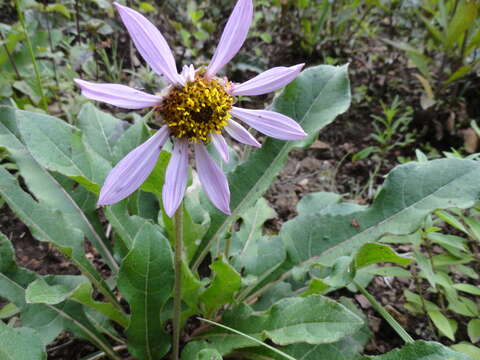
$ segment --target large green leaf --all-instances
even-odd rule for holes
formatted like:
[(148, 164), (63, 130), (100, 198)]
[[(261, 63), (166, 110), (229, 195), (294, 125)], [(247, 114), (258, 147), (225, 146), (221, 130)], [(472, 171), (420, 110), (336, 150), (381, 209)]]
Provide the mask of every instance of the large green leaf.
[(17, 126), (15, 109), (7, 107), (0, 107), (0, 146), (5, 147), (14, 161), (15, 161), (31, 193), (33, 193), (40, 203), (44, 204), (53, 209), (58, 209), (69, 223), (82, 231), (96, 248), (109, 266), (115, 274), (118, 267), (111, 254), (102, 233), (96, 231), (94, 227), (87, 217), (81, 210), (77, 202), (68, 193), (64, 190), (56, 179), (33, 158), (22, 141)]
[(0, 321), (0, 358), (3, 360), (41, 360), (46, 359), (46, 354), (44, 351), (44, 344), (36, 331), (29, 328), (12, 328)]
[(38, 304), (29, 304), (25, 301), (26, 295), (26, 289), (29, 284), (38, 278), (36, 274), (25, 269), (19, 268), (14, 261), (14, 253), (8, 239), (2, 234), (0, 237), (0, 244), (2, 248), (7, 250), (0, 252), (0, 263), (6, 263), (10, 264), (7, 270), (0, 272), (0, 296), (11, 302), (21, 310), (21, 321), (24, 326), (37, 330), (42, 340), (44, 345), (46, 345), (55, 339), (62, 330), (67, 329), (73, 332), (79, 336), (89, 340), (97, 346), (103, 351), (112, 359), (117, 359), (115, 354), (110, 345), (89, 321), (86, 316), (81, 305), (68, 301), (58, 305)]
[(115, 159), (114, 150), (114, 146), (120, 136), (124, 133), (125, 129), (128, 125), (128, 123), (115, 118), (112, 116), (97, 109), (92, 103), (88, 102), (81, 109), (78, 115), (77, 121), (77, 125), (83, 132), (86, 141), (94, 151), (105, 159), (112, 165)]
[(136, 234), (131, 250), (122, 262), (118, 282), (118, 286), (122, 294), (130, 305), (131, 312), (130, 323), (127, 332), (129, 350), (136, 358), (149, 360), (160, 359), (168, 352), (170, 345), (169, 337), (165, 332), (164, 327), (160, 320), (160, 311), (171, 294), (174, 276), (172, 251), (167, 240), (155, 225), (148, 223)]
[(50, 243), (56, 247), (66, 256), (70, 259), (78, 269), (94, 283), (98, 290), (114, 303), (116, 303), (116, 299), (105, 282), (86, 257), (85, 255), (83, 235), (80, 230), (71, 227), (64, 219), (62, 214), (36, 202), (29, 194), (22, 190), (15, 178), (2, 167), (0, 165), (0, 194), (10, 207), (25, 224), (29, 227), (34, 237), (41, 241), (45, 241)]
[[(362, 319), (343, 305), (328, 298), (316, 295), (312, 295), (304, 298), (297, 297), (287, 298), (278, 302), (265, 312), (255, 313), (248, 305), (242, 304), (232, 310), (225, 312), (222, 318), (222, 324), (243, 333), (263, 340), (268, 339), (279, 345), (287, 345), (300, 342), (312, 344), (320, 344), (333, 343), (345, 337), (353, 334), (361, 328), (364, 323)], [(244, 338), (239, 335), (235, 335), (222, 329), (214, 329), (196, 338), (208, 339), (211, 344), (223, 354), (229, 354), (233, 349), (258, 345), (250, 340)]]
[(319, 212), (314, 210), (299, 213), (297, 217), (285, 223), (279, 234), (285, 243), (288, 255), (287, 260), (272, 274), (268, 273), (261, 281), (263, 285), (277, 278), (287, 276), (295, 266), (319, 263), (330, 266), (339, 257), (350, 254), (366, 243), (375, 241), (387, 233), (396, 235), (412, 233), (420, 227), (425, 216), (435, 210), (453, 207), (465, 208), (473, 205), (480, 195), (480, 185), (477, 180), (480, 175), (480, 164), (476, 161), (460, 159), (442, 159), (419, 163), (414, 162), (399, 166), (390, 173), (372, 206), (359, 208), (350, 204), (330, 205)]
[(378, 356), (374, 356), (371, 360), (413, 360), (411, 359), (420, 360), (474, 360), (468, 356), (450, 349), (441, 344), (434, 342), (417, 341), (417, 342), (411, 344), (407, 344), (401, 349), (394, 350), (384, 355)]
[(197, 267), (200, 261), (206, 254), (212, 243), (220, 240), (222, 236), (234, 222), (236, 218), (250, 208), (267, 189), (283, 167), (290, 150), (297, 146), (304, 146), (310, 142), (321, 129), (333, 121), (335, 117), (347, 110), (350, 104), (350, 89), (346, 65), (338, 67), (323, 65), (304, 70), (296, 80), (289, 84), (275, 101), (273, 105), (274, 110), (289, 116), (298, 122), (309, 135), (308, 139), (296, 142), (285, 142), (269, 138), (263, 143), (262, 148), (254, 152), (245, 163), (238, 166), (234, 171), (229, 174), (229, 182), (231, 193), (231, 205), (232, 216), (228, 216), (212, 208), (210, 209), (211, 217), (211, 226), (194, 258), (194, 263)]
[(98, 193), (100, 185), (102, 184), (111, 166), (107, 161), (91, 149), (80, 130), (68, 124), (62, 120), (51, 116), (35, 113), (20, 111), (16, 111), (18, 127), (23, 139), (28, 149), (35, 159), (44, 167), (50, 170), (59, 172), (76, 180), (86, 188), (94, 193)]

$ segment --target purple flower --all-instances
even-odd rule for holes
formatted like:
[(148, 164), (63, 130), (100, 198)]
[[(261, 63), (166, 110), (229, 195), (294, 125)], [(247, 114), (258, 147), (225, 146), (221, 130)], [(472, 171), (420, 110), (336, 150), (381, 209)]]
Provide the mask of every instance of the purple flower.
[(174, 148), (172, 157), (166, 171), (165, 182), (162, 192), (164, 208), (168, 216), (173, 216), (185, 193), (188, 174), (188, 145), (193, 144), (197, 171), (204, 191), (215, 206), (226, 214), (230, 214), (230, 193), (226, 177), (209, 155), (205, 145), (211, 141), (225, 163), (229, 160), (228, 146), (222, 134), (223, 129), (236, 141), (256, 147), (261, 146), (246, 129), (231, 117), (239, 120), (269, 136), (284, 140), (297, 140), (307, 136), (301, 127), (289, 117), (272, 111), (243, 109), (233, 106), (236, 96), (247, 96), (264, 94), (285, 86), (299, 74), (304, 64), (287, 67), (272, 68), (241, 84), (233, 84), (226, 79), (217, 77), (218, 71), (233, 58), (244, 42), (253, 16), (253, 0), (238, 0), (221, 37), (219, 44), (207, 69), (196, 70), (192, 65), (183, 67), (182, 73), (178, 73), (173, 55), (166, 41), (157, 28), (139, 13), (127, 7), (114, 3), (132, 39), (141, 55), (157, 74), (164, 76), (169, 85), (161, 94), (153, 95), (119, 84), (101, 84), (75, 79), (85, 97), (128, 109), (139, 109), (154, 106), (156, 118), (164, 125), (150, 139), (127, 154), (109, 173), (101, 190), (98, 205), (104, 205), (116, 203), (134, 192), (145, 180), (154, 168), (162, 147), (169, 137), (173, 139)]

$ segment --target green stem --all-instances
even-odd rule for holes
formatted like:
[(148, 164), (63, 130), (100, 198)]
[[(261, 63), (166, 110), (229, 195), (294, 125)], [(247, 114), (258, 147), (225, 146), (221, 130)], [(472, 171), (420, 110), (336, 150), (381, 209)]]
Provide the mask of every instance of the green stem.
[(181, 308), (181, 273), (183, 242), (183, 203), (180, 204), (174, 216), (175, 228), (175, 247), (174, 260), (175, 274), (174, 293), (173, 316), (173, 360), (179, 360), (180, 344)]
[(356, 282), (354, 282), (357, 289), (365, 296), (372, 306), (389, 324), (397, 333), (402, 339), (406, 343), (413, 343), (414, 341), (413, 339), (397, 321), (391, 316), (389, 312), (385, 310), (379, 302), (363, 287)]
[(15, 0), (16, 7), (18, 15), (18, 17), (22, 27), (29, 52), (31, 57), (36, 79), (37, 81), (37, 85), (39, 90), (43, 105), (44, 110), (47, 111), (48, 109), (48, 105), (46, 97), (44, 93), (39, 70), (38, 67), (33, 49), (25, 23), (22, 11), (20, 5), (20, 0)]
[(22, 78), (18, 70), (10, 52), (8, 48), (6, 40), (1, 31), (0, 32), (0, 40), (2, 41), (4, 49), (6, 53), (12, 67), (17, 76), (18, 80), (22, 80)]

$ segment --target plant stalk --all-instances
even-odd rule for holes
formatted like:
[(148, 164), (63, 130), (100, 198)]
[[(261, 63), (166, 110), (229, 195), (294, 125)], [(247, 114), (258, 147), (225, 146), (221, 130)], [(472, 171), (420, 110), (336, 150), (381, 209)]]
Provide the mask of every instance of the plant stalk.
[(179, 206), (174, 215), (175, 231), (174, 269), (175, 269), (173, 316), (173, 353), (172, 360), (179, 360), (180, 346), (181, 306), (181, 276), (182, 278), (181, 269), (182, 261), (183, 239), (183, 201)]
[(18, 15), (18, 18), (21, 24), (24, 34), (27, 45), (31, 58), (34, 70), (38, 88), (40, 93), (40, 97), (41, 97), (44, 110), (48, 112), (48, 105), (46, 97), (44, 93), (42, 84), (40, 74), (33, 49), (27, 29), (25, 23), (24, 17), (22, 11), (21, 12), (20, 0), (15, 0), (16, 7)]
[(389, 324), (397, 333), (402, 339), (406, 343), (413, 343), (414, 341), (413, 339), (403, 328), (391, 315), (388, 311), (384, 309), (380, 303), (378, 303), (376, 299), (363, 287), (357, 283), (353, 282), (357, 289), (365, 296), (372, 306)]
[(2, 32), (0, 30), (0, 40), (2, 41), (4, 49), (10, 62), (15, 73), (18, 79), (18, 80), (22, 80), (22, 78), (15, 63), (11, 54), (8, 48), (5, 37), (4, 37)]

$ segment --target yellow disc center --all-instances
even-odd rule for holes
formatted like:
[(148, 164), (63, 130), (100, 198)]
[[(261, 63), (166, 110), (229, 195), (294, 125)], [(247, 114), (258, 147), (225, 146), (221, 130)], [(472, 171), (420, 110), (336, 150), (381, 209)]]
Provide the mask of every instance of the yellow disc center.
[(214, 79), (207, 79), (198, 74), (193, 82), (188, 82), (182, 87), (178, 87), (171, 89), (169, 93), (157, 109), (169, 127), (171, 134), (178, 138), (185, 138), (189, 140), (196, 141), (200, 140), (206, 143), (210, 142), (210, 134), (215, 133), (220, 133), (222, 128), (227, 125), (227, 121), (230, 117), (230, 110), (234, 102), (234, 98), (227, 93), (224, 86)]

